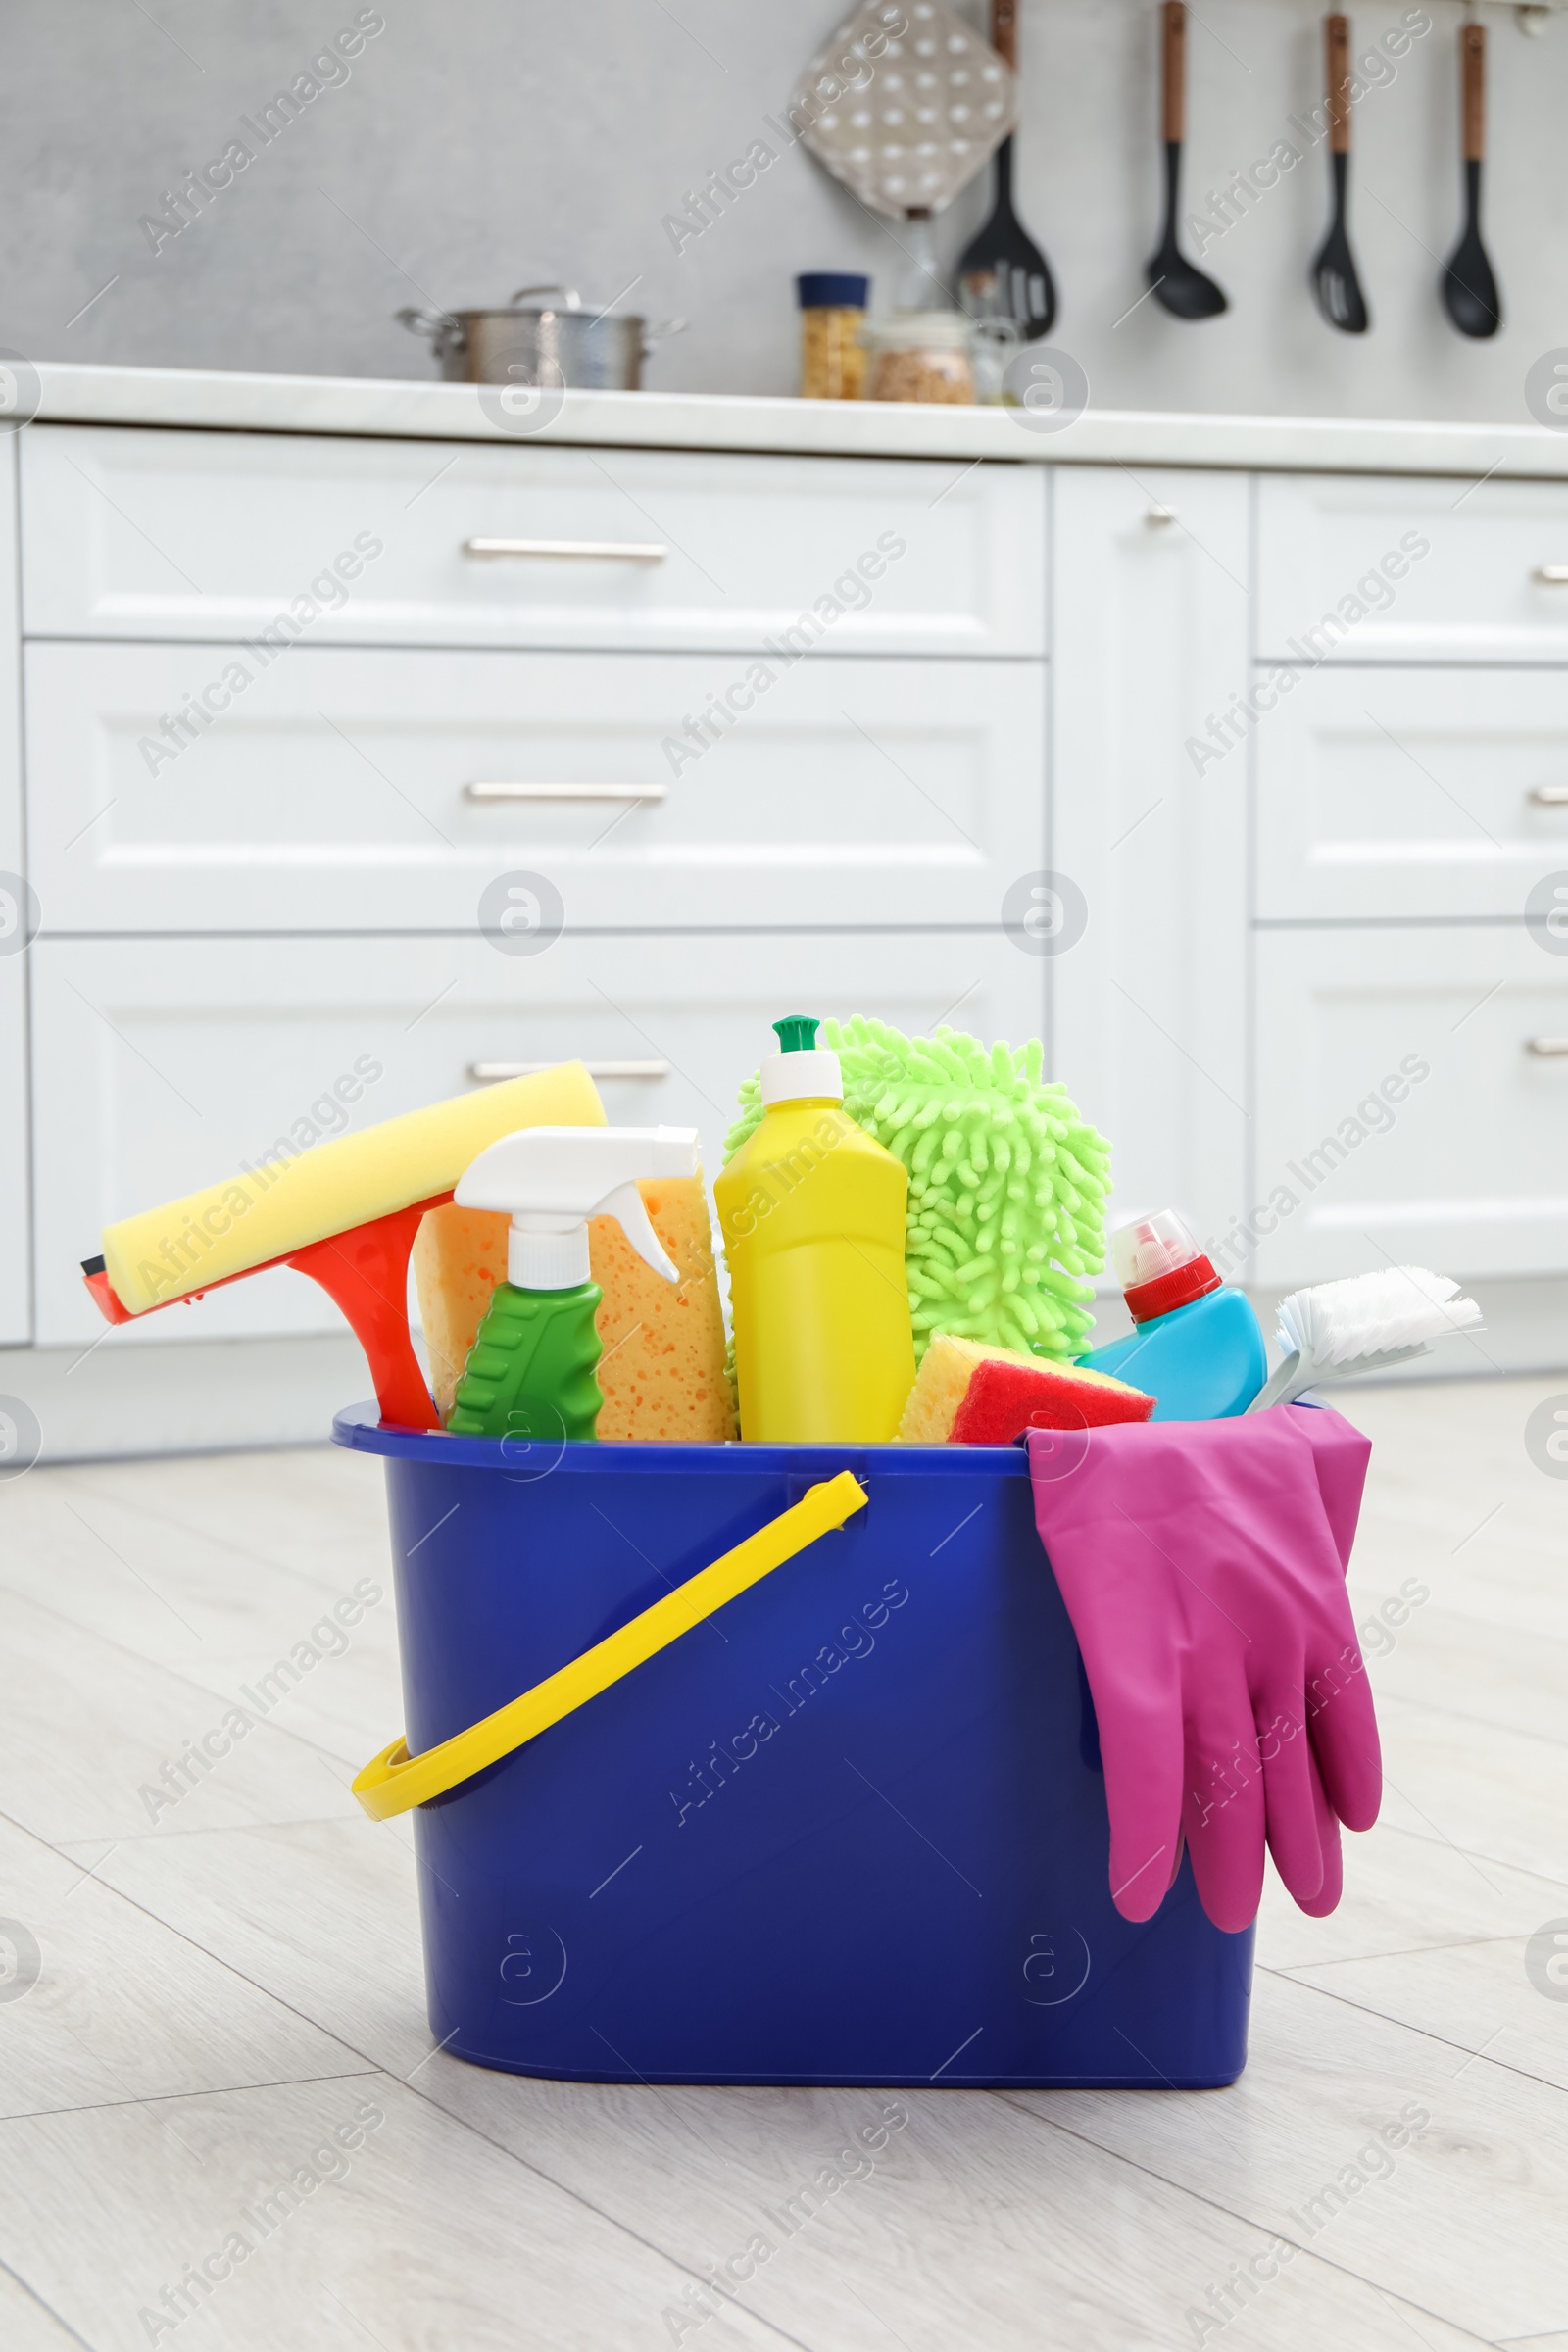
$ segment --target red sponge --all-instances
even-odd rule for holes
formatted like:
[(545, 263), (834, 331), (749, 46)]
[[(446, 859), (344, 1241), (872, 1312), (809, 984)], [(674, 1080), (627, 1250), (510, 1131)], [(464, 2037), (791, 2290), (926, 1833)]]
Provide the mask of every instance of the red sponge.
[(1107, 1375), (944, 1334), (929, 1346), (898, 1432), (902, 1443), (1005, 1445), (1029, 1428), (1071, 1430), (1121, 1422), (1148, 1421), (1157, 1399)]

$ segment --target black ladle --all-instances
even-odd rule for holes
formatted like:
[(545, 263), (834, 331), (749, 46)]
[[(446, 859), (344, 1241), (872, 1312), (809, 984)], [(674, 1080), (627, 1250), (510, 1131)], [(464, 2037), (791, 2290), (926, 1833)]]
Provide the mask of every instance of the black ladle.
[(1482, 241), (1480, 227), (1482, 170), (1485, 157), (1485, 80), (1486, 31), (1480, 24), (1465, 24), (1460, 32), (1463, 101), (1463, 138), (1466, 191), (1465, 221), (1461, 236), (1444, 270), (1441, 286), (1444, 303), (1456, 329), (1469, 338), (1486, 339), (1496, 333), (1501, 323), (1500, 299), (1494, 272)]
[(1347, 15), (1335, 13), (1325, 19), (1331, 156), (1334, 207), (1329, 231), (1313, 265), (1314, 284), (1320, 308), (1329, 323), (1343, 332), (1361, 335), (1369, 326), (1369, 315), (1348, 242), (1347, 223), (1350, 117), (1349, 23)]
[(1147, 268), (1152, 294), (1172, 316), (1185, 320), (1197, 320), (1220, 315), (1228, 309), (1228, 298), (1215, 282), (1183, 256), (1178, 247), (1178, 231), (1182, 147), (1184, 137), (1186, 12), (1184, 0), (1166, 0), (1163, 9), (1163, 128), (1166, 173), (1166, 197), (1164, 226), (1160, 247)]
[[(1013, 139), (1010, 133), (997, 150), (993, 209), (988, 220), (966, 247), (957, 267), (961, 306), (974, 318), (1011, 318), (1022, 341), (1037, 339), (1050, 331), (1056, 314), (1056, 294), (1048, 262), (1018, 220), (1012, 203)], [(991, 45), (1010, 68), (1016, 66), (1016, 0), (991, 0)]]

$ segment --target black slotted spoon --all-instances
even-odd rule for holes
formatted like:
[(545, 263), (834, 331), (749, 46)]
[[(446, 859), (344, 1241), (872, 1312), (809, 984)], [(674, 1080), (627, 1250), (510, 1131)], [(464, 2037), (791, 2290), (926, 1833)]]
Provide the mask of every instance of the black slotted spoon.
[(1500, 296), (1480, 231), (1482, 175), (1485, 153), (1485, 74), (1487, 34), (1483, 25), (1466, 23), (1460, 30), (1463, 105), (1463, 148), (1466, 189), (1465, 220), (1460, 239), (1445, 268), (1442, 280), (1443, 302), (1455, 328), (1470, 339), (1486, 339), (1496, 333), (1501, 323)]
[[(1056, 293), (1048, 262), (1018, 220), (1012, 204), (1013, 138), (1010, 133), (996, 151), (993, 210), (988, 220), (966, 247), (958, 265), (959, 295), (963, 310), (976, 318), (1011, 318), (1022, 341), (1036, 340), (1050, 331), (1057, 311)], [(991, 45), (1010, 68), (1016, 69), (1016, 0), (991, 0)]]
[(1371, 322), (1348, 237), (1348, 179), (1350, 140), (1350, 105), (1349, 24), (1348, 16), (1336, 12), (1325, 19), (1331, 161), (1334, 206), (1329, 231), (1313, 265), (1313, 280), (1320, 308), (1329, 324), (1348, 334), (1364, 334)]

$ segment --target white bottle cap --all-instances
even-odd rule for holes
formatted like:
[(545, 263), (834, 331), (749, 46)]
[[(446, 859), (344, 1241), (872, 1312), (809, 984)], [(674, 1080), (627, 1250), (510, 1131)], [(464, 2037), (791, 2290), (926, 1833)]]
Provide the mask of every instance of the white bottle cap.
[(844, 1091), (841, 1062), (838, 1054), (822, 1047), (808, 1050), (776, 1053), (763, 1058), (760, 1067), (760, 1093), (764, 1107), (802, 1099), (824, 1099), (842, 1102)]

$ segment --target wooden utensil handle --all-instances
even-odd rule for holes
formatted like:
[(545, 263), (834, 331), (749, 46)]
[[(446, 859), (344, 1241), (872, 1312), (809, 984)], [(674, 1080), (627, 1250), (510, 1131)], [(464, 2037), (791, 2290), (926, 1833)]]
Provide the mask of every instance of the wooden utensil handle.
[(1462, 68), (1464, 157), (1466, 161), (1483, 161), (1485, 154), (1486, 83), (1485, 72), (1487, 35), (1484, 25), (1467, 23), (1461, 29), (1460, 39)]
[(1331, 150), (1332, 154), (1348, 154), (1350, 145), (1350, 101), (1349, 20), (1346, 14), (1332, 13), (1325, 18), (1326, 52)]
[(1016, 67), (1016, 0), (991, 0), (991, 42), (994, 49), (1009, 67)]
[(1163, 137), (1168, 145), (1184, 138), (1185, 89), (1186, 8), (1183, 0), (1164, 0), (1162, 75), (1163, 89)]

